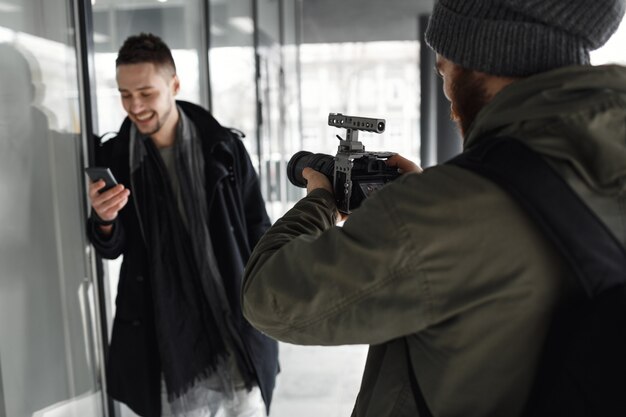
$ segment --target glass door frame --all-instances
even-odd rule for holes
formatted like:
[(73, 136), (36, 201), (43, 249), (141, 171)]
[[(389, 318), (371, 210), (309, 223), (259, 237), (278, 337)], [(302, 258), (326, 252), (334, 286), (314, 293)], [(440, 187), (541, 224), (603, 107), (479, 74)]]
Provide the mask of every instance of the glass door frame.
[[(95, 49), (94, 42), (93, 16), (91, 2), (87, 0), (70, 0), (70, 7), (73, 12), (75, 41), (77, 54), (80, 120), (81, 125), (82, 161), (84, 167), (93, 165), (95, 141), (93, 136), (97, 129), (97, 100), (91, 99), (96, 97), (95, 67), (94, 58)], [(104, 272), (102, 266), (102, 261), (91, 245), (87, 244), (85, 251), (94, 294), (95, 312), (96, 316), (91, 318), (94, 356), (95, 376), (94, 386), (100, 389), (102, 397), (102, 411), (104, 416), (109, 417), (114, 409), (113, 401), (107, 394), (105, 363), (109, 344), (108, 335), (107, 307), (108, 303)], [(84, 210), (86, 219), (90, 210), (89, 201), (85, 198)], [(87, 197), (88, 185), (83, 176), (85, 195)]]

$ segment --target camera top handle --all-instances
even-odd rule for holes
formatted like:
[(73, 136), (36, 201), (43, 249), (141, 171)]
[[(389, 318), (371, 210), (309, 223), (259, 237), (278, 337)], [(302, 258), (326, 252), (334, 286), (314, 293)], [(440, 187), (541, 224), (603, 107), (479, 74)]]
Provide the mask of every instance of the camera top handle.
[(354, 152), (365, 151), (362, 143), (358, 141), (358, 131), (365, 131), (379, 134), (385, 131), (386, 121), (383, 119), (368, 118), (344, 115), (340, 113), (330, 113), (328, 117), (328, 125), (346, 129), (346, 140), (342, 139), (340, 136), (336, 135), (340, 141), (339, 152)]

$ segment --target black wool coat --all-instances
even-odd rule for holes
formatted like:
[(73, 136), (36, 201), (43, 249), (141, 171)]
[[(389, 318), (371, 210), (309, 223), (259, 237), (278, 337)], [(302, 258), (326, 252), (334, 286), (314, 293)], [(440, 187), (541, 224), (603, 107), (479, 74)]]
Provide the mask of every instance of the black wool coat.
[[(257, 175), (241, 140), (221, 125), (205, 110), (193, 104), (180, 101), (177, 103), (198, 129), (205, 160), (206, 184), (209, 212), (209, 230), (218, 265), (233, 314), (232, 320), (238, 333), (235, 337), (235, 356), (245, 380), (256, 382), (259, 386), (268, 411), (278, 371), (278, 349), (277, 342), (265, 336), (252, 327), (242, 315), (240, 302), (241, 284), (244, 266), (257, 242), (270, 225), (261, 194)], [(117, 181), (131, 190), (129, 202), (120, 212), (110, 237), (103, 239), (91, 218), (88, 225), (89, 238), (101, 257), (113, 259), (123, 254), (116, 303), (116, 311), (106, 367), (108, 393), (117, 400), (125, 403), (139, 415), (147, 417), (158, 417), (161, 413), (161, 369), (156, 335), (149, 268), (149, 250), (143, 240), (133, 198), (130, 178), (129, 150), (131, 121), (127, 118), (123, 123), (117, 136), (96, 147), (96, 165), (110, 168)]]

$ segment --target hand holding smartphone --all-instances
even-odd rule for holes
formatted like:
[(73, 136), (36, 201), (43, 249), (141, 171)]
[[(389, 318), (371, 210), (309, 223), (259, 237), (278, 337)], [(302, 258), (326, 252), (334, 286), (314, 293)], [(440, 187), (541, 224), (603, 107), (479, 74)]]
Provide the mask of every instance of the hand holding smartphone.
[(117, 186), (118, 184), (109, 168), (103, 167), (89, 167), (84, 170), (94, 184), (103, 179), (105, 186), (99, 189), (93, 184), (89, 186), (89, 198), (91, 202), (92, 208), (96, 216), (92, 216), (100, 227), (102, 233), (106, 235), (111, 233), (111, 229), (115, 219), (118, 215), (118, 212), (127, 204), (130, 191), (122, 186), (114, 193), (104, 195), (103, 193)]
[(104, 180), (105, 184), (103, 188), (99, 190), (99, 194), (113, 188), (113, 187), (118, 184), (115, 178), (109, 168), (103, 167), (88, 167), (84, 169), (86, 173), (93, 182), (96, 182), (100, 180)]

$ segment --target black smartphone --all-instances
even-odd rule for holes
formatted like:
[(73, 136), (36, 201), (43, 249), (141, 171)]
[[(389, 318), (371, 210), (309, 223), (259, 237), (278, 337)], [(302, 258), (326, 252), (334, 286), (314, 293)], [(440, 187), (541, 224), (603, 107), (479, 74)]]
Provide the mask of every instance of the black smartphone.
[(109, 168), (105, 167), (88, 167), (84, 169), (86, 173), (93, 182), (100, 180), (105, 180), (105, 187), (99, 190), (100, 194), (101, 193), (108, 190), (118, 184), (115, 178)]

